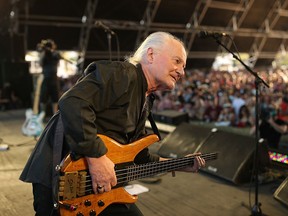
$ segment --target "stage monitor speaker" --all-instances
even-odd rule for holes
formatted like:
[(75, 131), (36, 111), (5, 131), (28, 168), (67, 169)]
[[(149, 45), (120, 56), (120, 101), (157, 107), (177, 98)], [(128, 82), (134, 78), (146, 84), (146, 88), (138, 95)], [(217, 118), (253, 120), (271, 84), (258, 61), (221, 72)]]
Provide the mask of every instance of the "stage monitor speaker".
[(188, 122), (189, 121), (189, 117), (187, 113), (183, 112), (181, 112), (173, 110), (165, 110), (158, 112), (154, 112), (153, 115), (154, 120), (160, 122), (173, 125), (178, 125), (184, 122)]
[(274, 194), (274, 198), (281, 202), (283, 204), (287, 206), (288, 206), (288, 176), (281, 184), (277, 189)]
[[(218, 152), (218, 158), (215, 160), (209, 161), (206, 166), (202, 170), (206, 172), (217, 176), (223, 178), (236, 184), (240, 184), (247, 183), (251, 181), (255, 166), (254, 167), (255, 153), (256, 153), (255, 148), (256, 148), (255, 137), (247, 135), (238, 134), (233, 132), (218, 131), (214, 138), (209, 140), (203, 145), (199, 148), (199, 152), (205, 153), (214, 152)], [(258, 148), (259, 155), (258, 173), (264, 172), (266, 167), (270, 166), (270, 162), (267, 143), (262, 139), (259, 141)]]
[(211, 129), (207, 127), (203, 127), (187, 123), (183, 123), (176, 127), (174, 131), (168, 134), (161, 142), (161, 146), (158, 151), (158, 154), (163, 157), (174, 158), (184, 157), (185, 155), (196, 152), (195, 151), (201, 142), (211, 135)]
[[(211, 128), (203, 126), (193, 125), (186, 123), (184, 123), (176, 127), (174, 131), (166, 136), (162, 141), (158, 153), (160, 156), (174, 158), (182, 157), (188, 154), (196, 152), (207, 153), (218, 152), (218, 157), (216, 160), (208, 161), (205, 167), (200, 169), (203, 171), (219, 177), (237, 184), (247, 183), (251, 180), (255, 151), (255, 138), (252, 136), (239, 134), (232, 132), (223, 131), (216, 128)], [(267, 143), (263, 141), (259, 146), (259, 167), (261, 170), (270, 165), (270, 162)]]

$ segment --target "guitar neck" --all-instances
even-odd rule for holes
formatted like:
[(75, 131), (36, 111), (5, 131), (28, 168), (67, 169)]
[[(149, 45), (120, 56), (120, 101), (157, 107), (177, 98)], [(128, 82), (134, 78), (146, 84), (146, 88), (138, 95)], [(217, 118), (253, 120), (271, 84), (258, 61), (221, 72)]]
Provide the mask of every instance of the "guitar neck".
[[(147, 164), (135, 165), (129, 166), (122, 170), (118, 170), (116, 171), (117, 179), (119, 184), (126, 183), (131, 181), (140, 179), (158, 174), (181, 169), (185, 168), (189, 166), (193, 166), (194, 162), (194, 156), (187, 156), (187, 157), (176, 159), (172, 159), (163, 161), (148, 163)], [(209, 153), (207, 154), (202, 154), (201, 157), (206, 161), (213, 160), (217, 158), (217, 153)]]

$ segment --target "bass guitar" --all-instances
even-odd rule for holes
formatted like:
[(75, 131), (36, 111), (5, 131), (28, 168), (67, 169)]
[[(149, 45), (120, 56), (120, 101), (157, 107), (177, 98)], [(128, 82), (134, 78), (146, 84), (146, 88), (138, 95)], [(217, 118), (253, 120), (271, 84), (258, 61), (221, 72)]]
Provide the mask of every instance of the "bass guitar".
[(37, 79), (36, 89), (34, 95), (33, 111), (31, 108), (26, 110), (25, 114), (26, 118), (26, 119), (23, 125), (22, 126), (22, 133), (27, 136), (32, 136), (37, 137), (40, 135), (44, 128), (43, 121), (44, 116), (45, 118), (45, 112), (43, 111), (42, 110), (39, 114), (39, 102), (41, 86), (44, 78), (43, 74), (40, 74)]
[[(79, 160), (73, 161), (69, 155), (61, 162), (61, 173), (59, 181), (59, 191), (58, 195), (59, 199), (60, 213), (61, 216), (74, 216), (78, 215), (85, 216), (92, 215), (96, 216), (102, 212), (106, 207), (113, 203), (124, 203), (122, 204), (135, 203), (137, 200), (137, 195), (132, 195), (127, 192), (123, 186), (127, 184), (128, 182), (166, 172), (173, 171), (193, 165), (194, 161), (194, 156), (189, 156), (182, 158), (168, 160), (138, 165), (133, 163), (135, 157), (141, 150), (160, 140), (157, 135), (153, 134), (147, 136), (127, 145), (121, 145), (114, 140), (104, 135), (99, 135), (108, 149), (107, 155), (114, 163), (117, 180), (117, 184), (111, 191), (100, 194), (93, 193), (91, 177), (89, 174), (88, 165), (85, 158), (80, 158)], [(217, 157), (217, 153), (201, 154), (206, 161), (216, 159)]]

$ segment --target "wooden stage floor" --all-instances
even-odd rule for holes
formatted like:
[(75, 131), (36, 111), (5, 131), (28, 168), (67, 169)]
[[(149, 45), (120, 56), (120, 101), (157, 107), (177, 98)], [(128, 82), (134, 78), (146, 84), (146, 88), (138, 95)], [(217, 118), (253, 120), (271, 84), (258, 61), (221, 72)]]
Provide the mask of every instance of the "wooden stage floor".
[[(249, 207), (249, 203), (253, 206), (255, 202), (255, 187), (247, 185), (235, 185), (222, 179), (203, 172), (196, 174), (176, 172), (176, 177), (172, 177), (170, 173), (158, 177), (161, 181), (154, 183), (148, 181), (135, 181), (130, 183), (144, 185), (150, 191), (140, 194), (137, 204), (145, 216), (166, 216), (170, 215), (185, 216), (240, 216), (251, 215), (251, 207)], [(31, 137), (22, 136), (21, 127), (25, 119), (25, 110), (16, 110), (11, 111), (0, 112), (0, 142), (3, 144), (9, 144), (10, 148), (6, 151), (0, 151), (0, 216), (29, 216), (34, 215), (32, 203), (31, 185), (17, 180), (35, 144), (35, 140)], [(284, 176), (268, 183), (259, 185), (259, 190), (258, 197), (263, 215), (278, 216), (284, 216), (288, 215), (288, 208), (273, 197), (274, 192), (284, 180)]]

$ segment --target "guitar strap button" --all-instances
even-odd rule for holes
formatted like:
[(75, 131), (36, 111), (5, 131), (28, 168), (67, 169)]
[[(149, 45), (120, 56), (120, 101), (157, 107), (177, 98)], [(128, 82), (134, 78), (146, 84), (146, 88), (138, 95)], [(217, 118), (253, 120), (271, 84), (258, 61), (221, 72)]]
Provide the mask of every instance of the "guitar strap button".
[(56, 165), (55, 167), (55, 171), (57, 171), (57, 172), (61, 170), (61, 166), (60, 165)]

